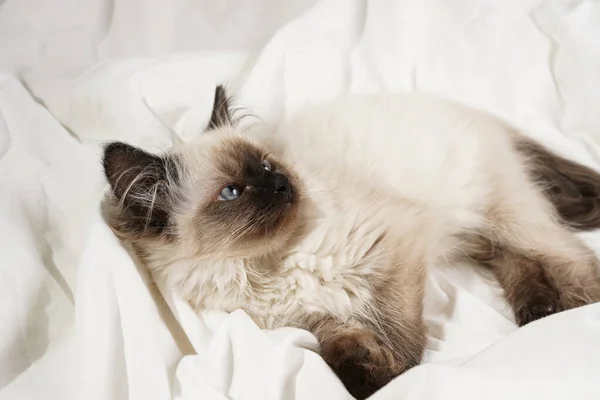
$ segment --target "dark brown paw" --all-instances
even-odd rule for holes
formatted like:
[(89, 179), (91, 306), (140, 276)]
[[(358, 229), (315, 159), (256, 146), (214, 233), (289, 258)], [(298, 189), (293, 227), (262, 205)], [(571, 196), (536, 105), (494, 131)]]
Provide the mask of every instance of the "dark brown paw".
[(373, 335), (368, 332), (358, 331), (351, 331), (339, 336), (323, 347), (322, 352), (323, 357), (338, 376), (349, 392), (357, 399), (365, 399), (384, 386), (405, 369), (395, 360), (390, 350), (381, 346)]
[(562, 311), (561, 300), (561, 295), (557, 288), (546, 279), (540, 279), (536, 281), (523, 282), (513, 304), (515, 312), (515, 318), (518, 325), (523, 326), (531, 322), (535, 321), (553, 314)]
[(350, 357), (340, 362), (334, 370), (352, 396), (358, 399), (366, 399), (388, 383), (393, 377), (389, 374), (376, 371), (377, 369), (364, 363), (360, 358)]
[[(554, 281), (549, 277), (541, 263), (537, 261), (520, 256), (517, 260), (522, 273), (518, 277), (519, 279), (509, 283), (507, 289), (507, 299), (514, 310), (516, 323), (520, 326), (522, 326), (553, 314), (562, 311), (561, 300), (561, 293)], [(515, 267), (514, 263), (511, 267)]]
[(529, 304), (523, 306), (515, 313), (516, 321), (519, 326), (523, 326), (529, 323), (548, 316), (560, 311), (559, 304), (545, 298), (545, 300), (540, 300), (540, 301)]

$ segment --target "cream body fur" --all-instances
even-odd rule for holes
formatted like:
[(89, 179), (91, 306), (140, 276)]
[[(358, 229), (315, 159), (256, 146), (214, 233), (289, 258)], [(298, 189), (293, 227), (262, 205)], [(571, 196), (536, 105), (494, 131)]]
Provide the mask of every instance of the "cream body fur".
[[(451, 256), (461, 240), (458, 235), (479, 230), (484, 226), (486, 213), (503, 190), (523, 182), (523, 169), (512, 148), (510, 130), (493, 119), (444, 101), (412, 96), (373, 96), (343, 99), (329, 106), (306, 110), (275, 130), (276, 140), (285, 144), (278, 155), (290, 163), (304, 181), (311, 207), (307, 214), (311, 220), (310, 231), (291, 247), (267, 257), (198, 260), (195, 252), (182, 259), (178, 249), (175, 254), (154, 253), (150, 265), (165, 272), (164, 277), (188, 300), (200, 310), (205, 309), (233, 310), (241, 308), (249, 312), (261, 326), (271, 328), (297, 323), (306, 312), (333, 314), (345, 319), (352, 313), (368, 307), (372, 297), (368, 276), (378, 273), (376, 265), (363, 258), (375, 241), (385, 234), (391, 246), (406, 247), (406, 252), (423, 252), (431, 262), (442, 255)], [(218, 142), (224, 135), (240, 135), (232, 128), (226, 127), (179, 150), (186, 163), (208, 158), (189, 153), (191, 145), (208, 152), (209, 142)], [(182, 192), (194, 193), (195, 178), (190, 177), (190, 189)], [(188, 209), (176, 213), (184, 219), (189, 215)]]
[[(422, 297), (427, 264), (463, 256), (477, 259), (496, 273), (520, 326), (551, 313), (600, 300), (600, 281), (595, 257), (559, 219), (553, 204), (535, 180), (553, 183), (551, 175), (568, 162), (548, 152), (502, 122), (486, 114), (447, 101), (418, 95), (367, 95), (345, 97), (334, 102), (305, 109), (275, 128), (256, 126), (244, 134), (230, 124), (211, 120), (211, 130), (192, 143), (174, 147), (170, 152), (178, 179), (165, 176), (155, 179), (169, 194), (157, 210), (169, 215), (167, 235), (164, 221), (156, 225), (157, 234), (149, 234), (145, 228), (129, 234), (128, 218), (115, 208), (112, 226), (131, 245), (158, 280), (164, 280), (199, 312), (208, 309), (231, 311), (242, 308), (263, 328), (295, 326), (311, 330), (321, 342), (323, 356), (355, 396), (365, 398), (392, 378), (420, 361), (426, 338), (422, 318)], [(214, 198), (227, 179), (222, 169), (241, 172), (245, 167), (228, 168), (231, 159), (272, 159), (266, 168), (270, 180), (280, 172), (290, 178), (293, 187), (277, 186), (293, 200), (276, 208), (284, 222), (265, 223), (268, 213), (255, 220), (265, 225), (247, 239), (235, 241), (244, 223), (221, 229), (215, 218), (227, 227), (234, 214), (226, 208), (244, 200), (221, 203)], [(119, 189), (119, 176), (109, 171), (125, 154), (134, 154), (132, 164), (149, 156), (130, 150), (106, 151), (105, 169), (117, 198), (126, 199), (138, 178), (132, 178), (127, 190)], [(152, 215), (159, 190), (156, 185), (136, 191)], [(572, 176), (591, 178), (593, 173), (571, 162)], [(554, 164), (531, 161), (538, 152), (558, 162)], [(254, 183), (243, 189), (254, 196)], [(159, 170), (165, 161), (154, 161)], [(219, 115), (217, 101), (213, 117)]]

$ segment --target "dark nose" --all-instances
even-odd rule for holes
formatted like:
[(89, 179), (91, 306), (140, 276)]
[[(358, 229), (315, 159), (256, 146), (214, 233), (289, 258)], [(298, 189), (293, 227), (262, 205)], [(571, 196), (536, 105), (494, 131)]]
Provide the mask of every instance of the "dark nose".
[(284, 175), (279, 173), (275, 173), (274, 176), (274, 181), (275, 193), (280, 194), (288, 195), (289, 196), (291, 192), (290, 184), (288, 178)]

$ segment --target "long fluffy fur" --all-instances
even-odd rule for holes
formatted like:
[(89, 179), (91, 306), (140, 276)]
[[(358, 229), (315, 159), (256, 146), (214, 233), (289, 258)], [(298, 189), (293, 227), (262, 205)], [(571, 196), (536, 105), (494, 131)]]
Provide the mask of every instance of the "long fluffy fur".
[(529, 173), (531, 178), (543, 191), (556, 208), (558, 213), (566, 225), (578, 230), (588, 230), (600, 228), (600, 174), (590, 168), (559, 156), (538, 143), (526, 138), (522, 138), (516, 141), (516, 150), (526, 158)]
[[(355, 96), (305, 110), (277, 128), (275, 136), (243, 137), (229, 122), (224, 92), (217, 93), (210, 131), (194, 143), (174, 149), (170, 154), (179, 164), (178, 203), (169, 206), (170, 239), (158, 232), (143, 236), (124, 231), (131, 216), (115, 207), (111, 224), (132, 244), (157, 279), (166, 280), (199, 311), (206, 309), (234, 310), (242, 307), (263, 327), (295, 326), (311, 330), (322, 344), (322, 354), (354, 396), (364, 399), (397, 375), (420, 362), (426, 338), (422, 315), (422, 297), (427, 264), (465, 256), (479, 260), (497, 275), (520, 326), (554, 312), (600, 300), (600, 282), (597, 259), (558, 217), (585, 227), (597, 226), (596, 209), (578, 219), (568, 202), (554, 198), (539, 188), (551, 185), (555, 171), (563, 171), (568, 180), (585, 183), (591, 179), (595, 188), (599, 187), (596, 175), (567, 160), (557, 165), (516, 130), (487, 115), (450, 102), (419, 96)], [(247, 171), (249, 155), (259, 150), (291, 178), (299, 197), (290, 210), (298, 215), (276, 229), (266, 225), (259, 241), (237, 235), (246, 226), (229, 226), (234, 214), (221, 214), (222, 227), (214, 224), (204, 210), (212, 204), (223, 170)], [(252, 224), (264, 224), (264, 219), (253, 219)]]

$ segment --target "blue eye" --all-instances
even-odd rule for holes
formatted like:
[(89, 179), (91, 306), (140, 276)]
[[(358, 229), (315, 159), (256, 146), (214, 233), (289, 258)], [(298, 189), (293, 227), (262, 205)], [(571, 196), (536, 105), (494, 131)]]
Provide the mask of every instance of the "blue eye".
[(263, 168), (268, 171), (271, 171), (271, 165), (268, 160), (263, 160), (262, 163)]
[(222, 189), (222, 190), (219, 195), (218, 200), (227, 201), (234, 200), (238, 198), (241, 194), (241, 190), (237, 187), (232, 185), (229, 185)]

